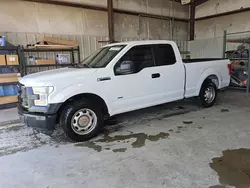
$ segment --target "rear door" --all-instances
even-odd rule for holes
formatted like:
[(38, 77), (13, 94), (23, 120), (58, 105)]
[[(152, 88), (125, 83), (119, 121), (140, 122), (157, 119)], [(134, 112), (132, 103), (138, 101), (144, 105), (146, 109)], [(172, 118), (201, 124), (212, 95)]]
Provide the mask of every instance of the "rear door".
[(176, 55), (171, 44), (158, 44), (154, 45), (153, 49), (155, 58), (156, 66), (152, 69), (154, 70), (153, 74), (158, 74), (159, 76), (157, 83), (154, 87), (157, 100), (163, 102), (169, 102), (177, 100), (183, 99), (184, 95), (185, 73), (185, 69), (182, 62), (178, 62), (176, 59)]

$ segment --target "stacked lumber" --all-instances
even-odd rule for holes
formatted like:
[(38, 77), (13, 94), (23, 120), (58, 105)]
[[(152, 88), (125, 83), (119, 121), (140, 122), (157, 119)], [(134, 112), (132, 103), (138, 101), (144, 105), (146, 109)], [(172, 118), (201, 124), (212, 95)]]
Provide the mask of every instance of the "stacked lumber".
[(3, 105), (17, 103), (18, 101), (18, 97), (16, 96), (2, 96), (4, 97), (0, 97), (0, 105)]
[(74, 41), (70, 41), (66, 40), (58, 39), (50, 37), (42, 37), (39, 42), (33, 45), (27, 45), (28, 48), (33, 49), (70, 49), (76, 47), (80, 46), (79, 45), (78, 43)]

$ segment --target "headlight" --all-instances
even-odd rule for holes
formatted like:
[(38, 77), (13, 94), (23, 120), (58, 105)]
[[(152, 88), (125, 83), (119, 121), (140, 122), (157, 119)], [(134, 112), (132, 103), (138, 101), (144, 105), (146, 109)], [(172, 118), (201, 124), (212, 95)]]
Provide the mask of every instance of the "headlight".
[(52, 93), (54, 88), (52, 87), (32, 87), (33, 91), (34, 94), (39, 96), (38, 97), (38, 98), (34, 100), (35, 107), (36, 106), (47, 106), (48, 104), (48, 98), (49, 94), (51, 94)]

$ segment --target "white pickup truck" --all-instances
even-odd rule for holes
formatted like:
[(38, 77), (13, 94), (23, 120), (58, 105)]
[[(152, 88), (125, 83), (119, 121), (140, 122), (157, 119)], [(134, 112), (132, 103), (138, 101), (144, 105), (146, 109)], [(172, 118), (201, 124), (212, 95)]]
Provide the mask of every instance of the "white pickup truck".
[(40, 129), (54, 130), (57, 123), (62, 127), (68, 137), (75, 141), (83, 141), (88, 140), (97, 135), (104, 123), (104, 119), (117, 114), (192, 97), (199, 97), (203, 106), (210, 107), (215, 103), (218, 90), (227, 87), (230, 81), (230, 64), (229, 60), (209, 59), (204, 59), (182, 60), (178, 47), (173, 41), (158, 40), (156, 41), (139, 41), (111, 44), (103, 47), (87, 58), (84, 61), (72, 68), (65, 68), (37, 73), (23, 77), (20, 81), (19, 108), (19, 113), (21, 118), (28, 126)]

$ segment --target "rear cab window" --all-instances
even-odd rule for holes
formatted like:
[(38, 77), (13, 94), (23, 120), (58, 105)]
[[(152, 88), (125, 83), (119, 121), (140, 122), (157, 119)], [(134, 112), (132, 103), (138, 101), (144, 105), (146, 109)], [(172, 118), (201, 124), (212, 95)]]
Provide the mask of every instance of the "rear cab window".
[(154, 53), (156, 62), (156, 66), (161, 66), (172, 65), (176, 63), (176, 58), (173, 48), (170, 44), (156, 44), (158, 45), (154, 45)]

